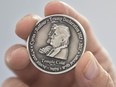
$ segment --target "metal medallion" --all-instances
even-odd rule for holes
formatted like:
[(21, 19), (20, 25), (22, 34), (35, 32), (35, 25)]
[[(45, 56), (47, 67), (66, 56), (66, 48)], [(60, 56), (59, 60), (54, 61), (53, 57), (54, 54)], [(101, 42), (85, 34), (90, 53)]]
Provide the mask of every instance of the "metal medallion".
[(85, 51), (86, 43), (86, 35), (84, 30), (80, 23), (76, 20), (71, 17), (65, 15), (55, 14), (57, 15), (53, 15), (45, 17), (43, 20), (39, 21), (33, 29), (33, 30), (28, 39), (28, 43), (27, 46), (30, 57), (30, 58), (32, 62), (35, 66), (36, 67), (40, 70), (46, 73), (53, 74), (59, 74), (64, 73), (74, 68), (78, 62), (79, 59), (84, 52)]

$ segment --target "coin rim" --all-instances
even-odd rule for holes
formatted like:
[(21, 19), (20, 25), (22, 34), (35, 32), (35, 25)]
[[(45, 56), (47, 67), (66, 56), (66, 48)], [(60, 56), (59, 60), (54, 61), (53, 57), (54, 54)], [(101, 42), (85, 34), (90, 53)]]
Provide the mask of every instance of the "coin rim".
[[(84, 45), (82, 54), (79, 56), (81, 57), (85, 51), (87, 43), (87, 37), (85, 31), (83, 27), (77, 20), (70, 16), (62, 14), (53, 14), (55, 15), (50, 15), (45, 17), (41, 20), (36, 23), (32, 31), (34, 30), (36, 25), (42, 21), (50, 17), (55, 17), (59, 16), (68, 18), (72, 20), (76, 23), (77, 23), (77, 24), (81, 30), (83, 34), (84, 41)], [(28, 50), (29, 57), (32, 63), (36, 68), (45, 73), (52, 74), (62, 74), (72, 70), (76, 65), (77, 65), (78, 61), (72, 66), (67, 69), (63, 71), (58, 72), (54, 72), (46, 71), (46, 70), (41, 68), (32, 60), (31, 55), (29, 49), (29, 43), (30, 35), (33, 33), (31, 32), (27, 39), (27, 52)], [(80, 59), (80, 58), (79, 57), (79, 59)]]

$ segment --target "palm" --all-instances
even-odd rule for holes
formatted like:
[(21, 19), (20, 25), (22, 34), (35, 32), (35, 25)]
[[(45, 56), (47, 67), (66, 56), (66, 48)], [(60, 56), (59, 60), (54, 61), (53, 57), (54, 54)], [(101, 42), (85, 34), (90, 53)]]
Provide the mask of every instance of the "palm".
[(52, 75), (43, 73), (37, 70), (37, 74), (36, 72), (35, 76), (30, 75), (33, 77), (29, 79), (31, 80), (29, 81), (28, 79), (27, 84), (31, 86), (29, 87), (38, 87), (36, 86), (43, 87), (75, 87), (73, 86), (75, 81), (74, 80), (74, 76), (75, 78), (74, 74), (74, 70), (73, 70), (70, 72), (64, 74), (56, 75)]
[(44, 73), (40, 71), (32, 65), (31, 61), (28, 66), (28, 67), (18, 70), (13, 71), (18, 75), (18, 79), (19, 78), (23, 81), (28, 85), (31, 87), (38, 87), (36, 86), (43, 87), (75, 87), (73, 86), (75, 81), (74, 82), (75, 78), (75, 69), (72, 70), (66, 73), (62, 74), (55, 75), (49, 74)]

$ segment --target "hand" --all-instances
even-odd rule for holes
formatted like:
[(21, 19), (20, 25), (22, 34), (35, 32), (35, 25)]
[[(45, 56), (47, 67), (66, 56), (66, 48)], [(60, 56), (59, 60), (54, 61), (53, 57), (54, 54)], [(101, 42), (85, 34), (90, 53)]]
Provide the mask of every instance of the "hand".
[[(53, 75), (47, 74), (40, 71), (33, 66), (30, 61), (29, 58), (26, 48), (26, 46), (18, 44), (11, 47), (11, 49), (10, 47), (6, 53), (6, 58), (5, 58), (7, 66), (18, 76), (16, 77), (12, 77), (8, 79), (3, 83), (3, 87), (115, 87), (116, 85), (116, 73), (113, 68), (112, 63), (108, 54), (104, 48), (100, 44), (98, 40), (96, 39), (88, 22), (87, 19), (77, 12), (70, 6), (65, 3), (58, 1), (52, 1), (47, 4), (45, 8), (45, 16), (51, 15), (54, 14), (63, 14), (71, 16), (80, 22), (84, 28), (87, 34), (87, 39), (88, 39), (86, 51), (83, 55), (79, 60), (75, 68), (69, 72), (65, 73), (66, 74)], [(16, 26), (16, 34), (20, 37), (25, 40), (27, 40), (27, 36), (28, 37), (37, 21), (41, 20), (41, 18), (35, 15), (27, 15), (18, 22)]]

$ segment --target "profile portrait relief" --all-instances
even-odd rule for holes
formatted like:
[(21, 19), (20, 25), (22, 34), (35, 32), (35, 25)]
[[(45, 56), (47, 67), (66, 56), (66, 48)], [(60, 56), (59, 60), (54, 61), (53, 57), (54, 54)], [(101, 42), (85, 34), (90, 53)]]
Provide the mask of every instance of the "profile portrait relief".
[(48, 44), (46, 46), (39, 48), (39, 53), (46, 55), (46, 56), (60, 59), (67, 60), (68, 56), (68, 51), (69, 53), (68, 49), (70, 41), (69, 42), (70, 38), (71, 34), (70, 36), (69, 26), (68, 28), (67, 26), (63, 24), (58, 24), (60, 25), (56, 24), (52, 24), (52, 25), (49, 32), (48, 33), (48, 38), (46, 42)]

